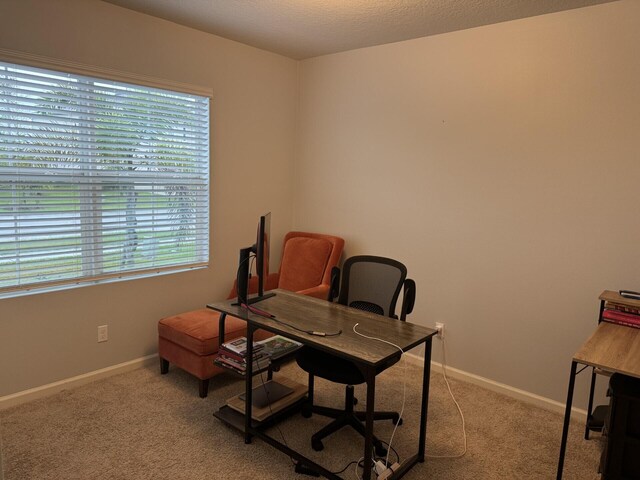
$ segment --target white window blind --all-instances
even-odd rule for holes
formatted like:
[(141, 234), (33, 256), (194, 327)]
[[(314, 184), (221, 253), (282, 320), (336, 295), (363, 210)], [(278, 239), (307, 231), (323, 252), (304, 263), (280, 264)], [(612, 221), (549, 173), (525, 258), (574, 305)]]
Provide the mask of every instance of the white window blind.
[(0, 62), (0, 295), (42, 288), (201, 266), (209, 261), (209, 98), (201, 96)]

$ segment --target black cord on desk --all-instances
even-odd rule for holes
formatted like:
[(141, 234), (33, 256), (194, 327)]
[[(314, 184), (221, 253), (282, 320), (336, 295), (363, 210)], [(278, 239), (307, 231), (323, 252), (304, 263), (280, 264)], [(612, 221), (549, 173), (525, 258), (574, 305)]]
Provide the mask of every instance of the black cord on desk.
[(294, 325), (284, 321), (280, 320), (274, 315), (268, 312), (254, 307), (243, 302), (242, 306), (252, 313), (273, 320), (277, 323), (284, 325), (293, 329), (297, 331), (311, 335), (324, 337), (328, 337), (337, 336), (342, 334), (342, 329), (336, 332), (326, 333), (327, 332), (314, 331), (300, 328)]

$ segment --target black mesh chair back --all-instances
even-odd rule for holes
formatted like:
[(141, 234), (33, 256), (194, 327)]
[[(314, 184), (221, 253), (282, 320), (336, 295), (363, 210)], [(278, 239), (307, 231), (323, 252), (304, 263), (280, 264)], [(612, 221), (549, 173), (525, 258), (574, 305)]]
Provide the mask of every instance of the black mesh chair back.
[(407, 275), (407, 269), (402, 263), (388, 258), (364, 255), (351, 257), (344, 263), (343, 274), (338, 303), (388, 317), (398, 318), (395, 313), (397, 301)]

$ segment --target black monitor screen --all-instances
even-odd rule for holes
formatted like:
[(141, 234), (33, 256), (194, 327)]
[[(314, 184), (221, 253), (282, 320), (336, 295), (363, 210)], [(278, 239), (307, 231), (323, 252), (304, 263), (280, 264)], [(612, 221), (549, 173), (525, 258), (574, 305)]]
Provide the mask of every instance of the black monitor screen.
[(260, 218), (256, 243), (256, 273), (258, 276), (258, 296), (262, 297), (264, 293), (264, 289), (269, 270), (270, 238), (270, 222), (271, 214), (267, 213)]
[[(250, 247), (240, 249), (240, 253), (239, 264), (237, 272), (237, 291), (238, 299), (235, 304), (240, 305), (249, 305), (274, 296), (274, 293), (264, 294), (269, 267), (270, 237), (270, 212), (260, 217), (256, 242)], [(256, 260), (256, 273), (258, 276), (258, 291), (256, 296), (249, 298), (249, 274), (250, 270), (249, 265), (252, 254), (255, 254)]]

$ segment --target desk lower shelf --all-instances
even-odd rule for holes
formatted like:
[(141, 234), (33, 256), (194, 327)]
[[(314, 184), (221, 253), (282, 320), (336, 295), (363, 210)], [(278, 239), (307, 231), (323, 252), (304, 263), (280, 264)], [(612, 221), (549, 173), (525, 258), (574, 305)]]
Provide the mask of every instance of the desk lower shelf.
[[(273, 424), (300, 410), (302, 404), (306, 401), (307, 387), (284, 377), (280, 377), (277, 381), (283, 385), (292, 388), (293, 392), (263, 408), (252, 407), (252, 427), (255, 428), (268, 426)], [(245, 423), (244, 418), (245, 404), (244, 400), (240, 398), (243, 394), (239, 394), (229, 399), (226, 404), (213, 414), (217, 418), (229, 425), (244, 432)], [(258, 383), (257, 388), (261, 387)]]
[[(259, 428), (263, 429), (268, 428), (276, 424), (294, 414), (300, 411), (302, 406), (306, 400), (306, 397), (299, 400), (293, 404), (279, 411), (263, 421), (252, 420), (251, 427), (255, 429)], [(227, 425), (241, 432), (244, 432), (245, 423), (244, 414), (237, 411), (226, 405), (224, 405), (212, 415)]]

